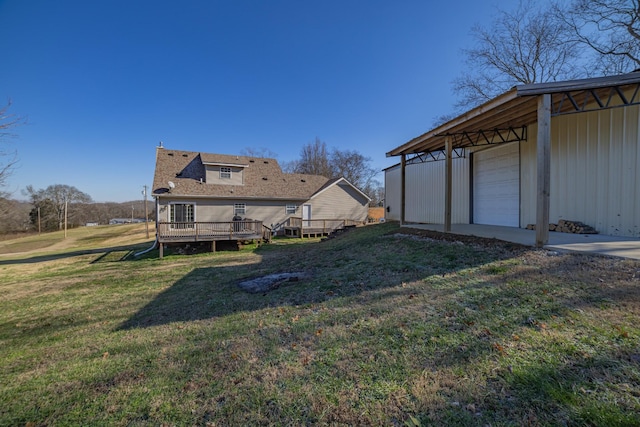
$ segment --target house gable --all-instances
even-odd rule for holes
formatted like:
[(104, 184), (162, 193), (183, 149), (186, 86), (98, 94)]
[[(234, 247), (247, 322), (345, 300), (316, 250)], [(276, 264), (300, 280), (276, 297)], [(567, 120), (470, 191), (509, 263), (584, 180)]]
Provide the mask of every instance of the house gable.
[(156, 168), (154, 177), (153, 196), (189, 197), (202, 198), (286, 200), (307, 200), (329, 180), (324, 176), (283, 173), (276, 159), (201, 153), (158, 148), (156, 155)]
[(218, 164), (205, 164), (205, 181), (207, 184), (230, 185), (244, 185), (244, 171), (245, 167), (241, 166)]

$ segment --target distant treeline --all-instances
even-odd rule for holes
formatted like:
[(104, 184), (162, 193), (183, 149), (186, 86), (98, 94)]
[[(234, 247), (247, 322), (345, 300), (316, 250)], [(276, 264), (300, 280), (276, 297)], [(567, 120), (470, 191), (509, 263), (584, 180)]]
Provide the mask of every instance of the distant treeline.
[[(29, 202), (0, 198), (0, 234), (9, 234), (38, 231), (39, 227), (42, 232), (59, 230), (61, 225), (55, 212), (45, 204), (41, 204), (39, 214), (38, 208)], [(112, 219), (126, 219), (143, 220), (145, 216), (144, 202), (142, 200), (120, 203), (109, 202), (103, 203), (69, 203), (67, 209), (67, 228), (73, 228), (89, 224), (108, 225)], [(155, 206), (153, 201), (147, 201), (147, 209), (148, 219), (153, 220), (155, 216)]]

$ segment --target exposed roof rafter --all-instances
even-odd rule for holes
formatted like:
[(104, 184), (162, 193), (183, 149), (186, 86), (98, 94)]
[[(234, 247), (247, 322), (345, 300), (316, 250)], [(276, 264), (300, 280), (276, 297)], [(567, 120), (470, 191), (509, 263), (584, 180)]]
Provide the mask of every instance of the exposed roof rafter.
[[(401, 145), (386, 153), (387, 157), (402, 155), (416, 156), (420, 153), (427, 155), (444, 150), (446, 138), (454, 137), (453, 144), (454, 148), (503, 143), (526, 140), (526, 127), (537, 123), (538, 96), (545, 94), (552, 95), (552, 115), (556, 116), (636, 105), (640, 105), (640, 71), (622, 75), (557, 82), (530, 84), (517, 86), (477, 107)], [(439, 156), (431, 155), (430, 159)]]
[[(582, 112), (594, 111), (604, 109), (620, 107), (640, 104), (640, 82), (631, 86), (627, 85), (626, 93), (618, 86), (610, 87), (608, 91), (600, 90), (600, 94), (596, 89), (590, 89), (574, 91), (568, 91), (551, 94), (552, 98), (552, 116), (557, 116)], [(633, 91), (629, 90), (633, 87)]]

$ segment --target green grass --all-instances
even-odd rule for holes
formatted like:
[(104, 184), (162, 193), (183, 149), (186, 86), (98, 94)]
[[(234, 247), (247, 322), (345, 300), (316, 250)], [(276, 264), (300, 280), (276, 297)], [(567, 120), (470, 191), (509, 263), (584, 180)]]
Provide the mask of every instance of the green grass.
[[(327, 243), (312, 239), (280, 239), (261, 247), (250, 246), (240, 251), (159, 258), (156, 250), (139, 259), (120, 260), (131, 249), (108, 245), (103, 229), (81, 238), (103, 251), (83, 254), (74, 247), (48, 258), (47, 253), (0, 256), (0, 425), (460, 425), (640, 425), (640, 326), (640, 262), (577, 255), (549, 256), (545, 251), (416, 239), (397, 234), (397, 225), (389, 223), (359, 228)], [(235, 285), (243, 279), (287, 271), (306, 271), (310, 279), (287, 283), (265, 294), (246, 294)]]

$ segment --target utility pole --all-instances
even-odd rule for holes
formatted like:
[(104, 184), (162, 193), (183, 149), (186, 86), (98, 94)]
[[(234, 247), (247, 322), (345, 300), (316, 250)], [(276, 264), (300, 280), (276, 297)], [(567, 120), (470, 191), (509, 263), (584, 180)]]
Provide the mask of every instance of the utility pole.
[(64, 237), (66, 240), (67, 236), (67, 230), (68, 212), (68, 202), (66, 198), (65, 199), (64, 218)]
[(40, 236), (41, 232), (41, 212), (40, 207), (37, 208), (38, 222), (38, 233)]
[(145, 185), (144, 184), (142, 193), (144, 197), (143, 201), (144, 201), (145, 222), (146, 238), (149, 239), (149, 234), (148, 217), (147, 196), (147, 185)]

